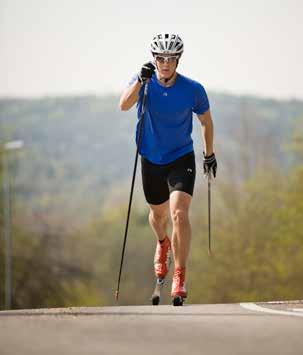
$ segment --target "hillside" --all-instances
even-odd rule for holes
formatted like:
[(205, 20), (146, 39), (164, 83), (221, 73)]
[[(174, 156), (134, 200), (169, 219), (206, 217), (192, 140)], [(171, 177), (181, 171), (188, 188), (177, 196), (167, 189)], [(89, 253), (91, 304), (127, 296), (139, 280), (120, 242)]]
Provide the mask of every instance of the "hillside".
[[(12, 197), (11, 221), (13, 245), (13, 308), (31, 308), (85, 305), (108, 305), (113, 304), (124, 230), (129, 190), (135, 150), (134, 141), (135, 111), (118, 112), (118, 97), (86, 97), (45, 98), (28, 100), (14, 99), (1, 99), (0, 104), (1, 143), (16, 139), (24, 140), (24, 149), (20, 152), (9, 152), (9, 167)], [(193, 236), (189, 267), (188, 285), (191, 303), (217, 303), (280, 299), (300, 299), (302, 295), (301, 268), (303, 258), (302, 247), (302, 211), (303, 103), (298, 101), (280, 101), (250, 97), (241, 97), (212, 93), (210, 99), (215, 127), (215, 147), (219, 163), (218, 175), (212, 186), (212, 222), (214, 259), (207, 256), (207, 212), (206, 183), (198, 169), (197, 180), (191, 211)], [(154, 238), (147, 222), (148, 209), (143, 200), (142, 189), (138, 173), (135, 197), (133, 205), (122, 281), (121, 304), (148, 304), (153, 282), (153, 267)], [(195, 119), (194, 136), (198, 166), (202, 167), (201, 163), (202, 149), (198, 124)], [(0, 279), (5, 280), (5, 239), (0, 237)], [(0, 201), (0, 226), (3, 227), (3, 195)], [(0, 309), (4, 307), (4, 287), (0, 291)], [(0, 178), (2, 186), (3, 165), (0, 165)], [(163, 301), (170, 302), (168, 292)]]
[[(15, 99), (1, 98), (0, 103), (0, 135), (1, 142), (17, 139), (23, 139), (25, 145), (22, 154), (12, 155), (10, 163), (14, 179), (14, 190), (18, 197), (18, 203), (26, 205), (28, 209), (43, 212), (59, 211), (72, 218), (92, 215), (99, 212), (103, 203), (114, 190), (127, 196), (129, 181), (132, 171), (135, 151), (134, 134), (136, 119), (135, 109), (121, 113), (118, 108), (118, 97), (114, 96), (101, 97), (91, 96), (82, 97), (48, 97), (36, 99)], [(292, 162), (285, 152), (285, 143), (291, 138), (297, 119), (303, 116), (303, 101), (281, 101), (251, 97), (238, 97), (224, 94), (210, 93), (209, 97), (215, 126), (215, 145), (219, 163), (219, 176), (226, 173), (231, 176), (236, 160), (241, 159), (241, 167), (237, 172), (235, 179), (248, 178), (259, 163), (264, 164), (266, 160), (285, 165)], [(201, 160), (202, 149), (198, 122), (194, 119), (194, 130), (193, 135), (197, 157)]]

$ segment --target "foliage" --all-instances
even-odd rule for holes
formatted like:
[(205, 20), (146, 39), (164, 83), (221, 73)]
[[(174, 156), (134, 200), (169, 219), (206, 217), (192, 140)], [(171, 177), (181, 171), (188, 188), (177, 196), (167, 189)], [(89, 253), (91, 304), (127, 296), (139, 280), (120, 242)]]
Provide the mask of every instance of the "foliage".
[[(12, 165), (17, 167), (14, 188), (18, 196), (18, 203), (26, 206), (27, 210), (42, 212), (49, 215), (63, 215), (68, 223), (85, 223), (93, 216), (98, 216), (96, 212), (110, 196), (113, 187), (121, 184), (130, 177), (135, 153), (134, 134), (136, 119), (136, 111), (118, 112), (118, 96), (101, 97), (91, 96), (74, 97), (46, 97), (38, 99), (0, 99), (0, 142), (21, 138), (24, 142), (24, 149)], [(238, 97), (222, 94), (210, 93), (211, 108), (215, 126), (216, 142), (216, 150), (220, 163), (221, 172), (232, 172), (236, 161), (241, 160), (234, 180), (239, 181), (249, 178), (254, 171), (258, 160), (266, 164), (279, 162), (280, 166), (285, 166), (289, 160), (283, 149), (283, 145), (290, 140), (297, 117), (303, 116), (303, 103), (299, 101), (278, 101), (248, 97)], [(202, 148), (198, 120), (194, 120), (194, 130), (193, 135), (197, 156), (201, 160)]]
[[(12, 177), (12, 212), (14, 308), (113, 305), (120, 262), (126, 215), (129, 185), (134, 153), (132, 137), (134, 126), (133, 113), (128, 113), (123, 120), (114, 107), (117, 98), (80, 97), (76, 98), (46, 98), (39, 100), (2, 100), (0, 107), (0, 122), (4, 125), (4, 117), (9, 118), (5, 138), (18, 139), (23, 135), (26, 148), (23, 153), (10, 158), (10, 173)], [(207, 257), (207, 191), (199, 170), (191, 212), (193, 235), (187, 278), (190, 303), (230, 302), (302, 298), (303, 286), (301, 268), (303, 262), (302, 239), (303, 153), (301, 121), (296, 118), (303, 112), (303, 104), (299, 102), (276, 102), (251, 98), (236, 98), (223, 95), (213, 95), (219, 167), (217, 180), (213, 183), (212, 205), (213, 241), (214, 258)], [(120, 304), (148, 304), (153, 287), (153, 258), (155, 239), (148, 225), (148, 209), (143, 200), (142, 187), (137, 179), (120, 290)], [(4, 241), (0, 238), (0, 307), (4, 305)], [(0, 203), (0, 225), (3, 226), (3, 197)], [(169, 282), (164, 302), (170, 302)], [(198, 143), (199, 130), (195, 127), (194, 137)], [(201, 154), (197, 154), (197, 167), (201, 166)], [(195, 152), (202, 153), (199, 145)], [(0, 179), (2, 170), (0, 163)]]

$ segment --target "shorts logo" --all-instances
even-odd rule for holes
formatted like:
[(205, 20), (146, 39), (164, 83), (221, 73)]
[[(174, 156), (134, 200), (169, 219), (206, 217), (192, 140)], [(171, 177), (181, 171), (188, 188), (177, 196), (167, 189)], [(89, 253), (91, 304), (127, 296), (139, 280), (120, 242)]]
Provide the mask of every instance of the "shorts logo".
[(192, 173), (192, 169), (188, 168), (187, 171), (187, 172)]

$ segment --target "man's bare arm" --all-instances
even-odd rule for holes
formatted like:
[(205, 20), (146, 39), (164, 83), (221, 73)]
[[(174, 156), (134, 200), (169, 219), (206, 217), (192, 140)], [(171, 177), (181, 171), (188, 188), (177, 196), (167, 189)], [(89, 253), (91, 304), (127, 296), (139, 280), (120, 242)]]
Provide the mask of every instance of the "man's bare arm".
[(122, 111), (126, 111), (130, 109), (137, 101), (139, 96), (139, 92), (141, 87), (141, 84), (137, 79), (133, 84), (126, 88), (122, 94), (120, 99), (119, 106)]
[(202, 127), (202, 140), (203, 138), (205, 156), (209, 156), (214, 153), (213, 148), (213, 143), (214, 133), (213, 122), (211, 116), (210, 109), (203, 114), (199, 115), (198, 114), (198, 118), (201, 123)]

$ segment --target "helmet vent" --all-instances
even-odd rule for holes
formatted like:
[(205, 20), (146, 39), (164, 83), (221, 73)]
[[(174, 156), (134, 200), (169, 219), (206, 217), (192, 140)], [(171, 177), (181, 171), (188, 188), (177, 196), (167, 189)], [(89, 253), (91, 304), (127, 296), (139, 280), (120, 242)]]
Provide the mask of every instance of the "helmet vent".
[(177, 55), (181, 56), (182, 54), (184, 49), (184, 45), (182, 40), (177, 34), (167, 33), (160, 33), (155, 36), (154, 36), (152, 41), (151, 44), (151, 51), (154, 55), (156, 53), (158, 54)]

